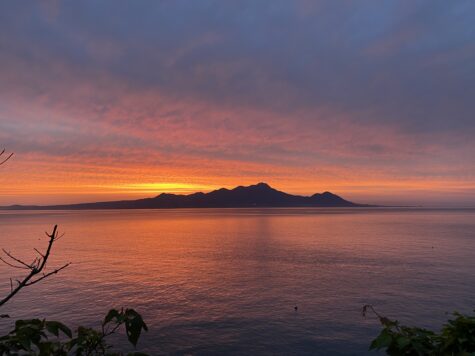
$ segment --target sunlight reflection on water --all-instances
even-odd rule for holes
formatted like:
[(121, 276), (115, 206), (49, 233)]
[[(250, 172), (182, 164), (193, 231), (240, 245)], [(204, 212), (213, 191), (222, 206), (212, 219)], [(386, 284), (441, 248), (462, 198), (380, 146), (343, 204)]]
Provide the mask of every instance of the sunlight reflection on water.
[[(377, 334), (378, 326), (375, 318), (363, 319), (360, 313), (363, 304), (372, 303), (381, 312), (404, 322), (438, 328), (452, 310), (471, 311), (475, 304), (475, 210), (363, 209), (185, 209), (179, 210), (28, 212), (0, 212), (0, 245), (24, 257), (33, 256), (32, 247), (44, 244), (41, 233), (56, 224), (67, 234), (56, 246), (50, 266), (72, 261), (73, 265), (62, 273), (43, 283), (25, 290), (1, 310), (15, 318), (44, 317), (66, 321), (71, 325), (84, 324), (95, 326), (110, 307), (131, 306), (143, 314), (150, 328), (139, 344), (139, 349), (155, 354), (366, 354), (369, 342)], [(9, 287), (8, 278), (18, 272), (1, 265), (0, 270), (0, 291), (5, 294)], [(3, 333), (11, 326), (9, 320), (0, 320), (0, 328)]]

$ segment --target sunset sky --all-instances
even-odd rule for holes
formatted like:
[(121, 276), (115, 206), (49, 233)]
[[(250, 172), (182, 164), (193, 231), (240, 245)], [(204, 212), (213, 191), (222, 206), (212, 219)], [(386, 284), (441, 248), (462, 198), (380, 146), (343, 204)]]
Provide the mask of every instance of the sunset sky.
[(0, 205), (20, 203), (45, 204), (146, 197), (165, 192), (195, 192), (265, 181), (277, 189), (296, 194), (311, 194), (327, 190), (361, 203), (475, 206), (475, 1), (191, 1), (0, 1), (0, 147), (15, 153), (11, 160), (0, 168)]

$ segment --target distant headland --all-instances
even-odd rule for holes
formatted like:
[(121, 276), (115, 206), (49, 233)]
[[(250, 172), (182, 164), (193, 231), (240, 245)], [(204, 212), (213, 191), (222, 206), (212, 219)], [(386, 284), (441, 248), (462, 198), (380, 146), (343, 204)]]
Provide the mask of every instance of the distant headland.
[(247, 186), (239, 186), (233, 189), (229, 189), (223, 188), (206, 193), (199, 192), (187, 195), (183, 195), (164, 193), (152, 198), (147, 198), (135, 200), (129, 200), (85, 203), (62, 205), (39, 206), (35, 205), (16, 205), (0, 207), (0, 209), (7, 210), (75, 210), (98, 209), (159, 209), (182, 208), (239, 208), (262, 207), (371, 207), (375, 205), (359, 204), (346, 200), (339, 196), (329, 192), (319, 193), (309, 196), (292, 195), (275, 189), (265, 183), (258, 183), (258, 184)]

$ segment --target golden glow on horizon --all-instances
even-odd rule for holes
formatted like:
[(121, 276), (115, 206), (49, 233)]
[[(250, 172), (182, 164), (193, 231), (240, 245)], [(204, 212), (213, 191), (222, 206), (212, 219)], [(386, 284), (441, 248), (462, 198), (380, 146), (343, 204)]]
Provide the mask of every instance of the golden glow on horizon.
[(193, 193), (199, 191), (207, 191), (215, 189), (217, 187), (210, 185), (194, 184), (190, 183), (174, 182), (160, 182), (155, 183), (133, 183), (125, 184), (99, 185), (85, 186), (88, 187), (107, 190), (116, 190), (125, 193)]
[(22, 204), (45, 205), (146, 198), (164, 193), (187, 194), (198, 192), (207, 192), (224, 187), (229, 189), (241, 185), (249, 185), (264, 181), (276, 189), (292, 194), (307, 195), (325, 191), (330, 191), (346, 199), (362, 203), (416, 205), (435, 202), (454, 201), (473, 206), (473, 201), (469, 198), (475, 195), (475, 182), (462, 179), (452, 179), (448, 177), (392, 176), (387, 172), (376, 170), (368, 171), (366, 167), (353, 167), (350, 175), (344, 168), (338, 167), (320, 168), (316, 171), (309, 169), (283, 167), (279, 165), (265, 165), (254, 163), (219, 160), (206, 160), (190, 159), (186, 161), (187, 166), (180, 165), (182, 161), (177, 161), (177, 165), (165, 164), (159, 166), (152, 164), (102, 164), (87, 162), (80, 162), (62, 159), (50, 160), (40, 156), (27, 159), (19, 156), (2, 167), (0, 190), (0, 205)]
[[(207, 192), (224, 187), (229, 189), (241, 185), (255, 184), (264, 179), (209, 177), (214, 185), (199, 183), (209, 179), (204, 177), (195, 178), (196, 182), (170, 181), (138, 183), (134, 182), (121, 182), (113, 183), (113, 177), (107, 177), (102, 184), (93, 184), (89, 181), (80, 181), (68, 183), (57, 181), (38, 182), (33, 180), (15, 180), (10, 177), (8, 185), (0, 186), (0, 205), (19, 204), (48, 204), (111, 200), (132, 199), (150, 197), (164, 193), (187, 194), (198, 192)], [(277, 179), (273, 178), (266, 180), (273, 188), (293, 194), (309, 195), (327, 190), (340, 195), (347, 199), (363, 203), (377, 203), (391, 201), (403, 202), (407, 199), (425, 193), (438, 194), (442, 196), (449, 194), (459, 195), (468, 191), (475, 192), (475, 183), (471, 183), (448, 180), (440, 180), (408, 179), (395, 181), (380, 179), (365, 181), (335, 180), (327, 179)], [(409, 204), (415, 200), (408, 200)]]

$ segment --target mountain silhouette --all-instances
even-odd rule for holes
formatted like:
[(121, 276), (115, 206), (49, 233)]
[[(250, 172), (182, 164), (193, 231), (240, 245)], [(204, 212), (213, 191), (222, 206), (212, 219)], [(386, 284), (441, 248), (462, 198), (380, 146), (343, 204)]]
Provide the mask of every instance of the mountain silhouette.
[(155, 197), (135, 200), (131, 200), (85, 203), (65, 205), (35, 206), (27, 206), (15, 205), (2, 208), (10, 210), (44, 210), (55, 209), (59, 210), (80, 209), (153, 209), (176, 208), (229, 208), (252, 207), (367, 207), (371, 205), (358, 204), (348, 201), (330, 192), (318, 193), (311, 196), (306, 196), (292, 195), (277, 190), (264, 183), (247, 186), (239, 186), (233, 189), (229, 189), (223, 188), (206, 193), (199, 192), (187, 195), (183, 195), (163, 193)]

